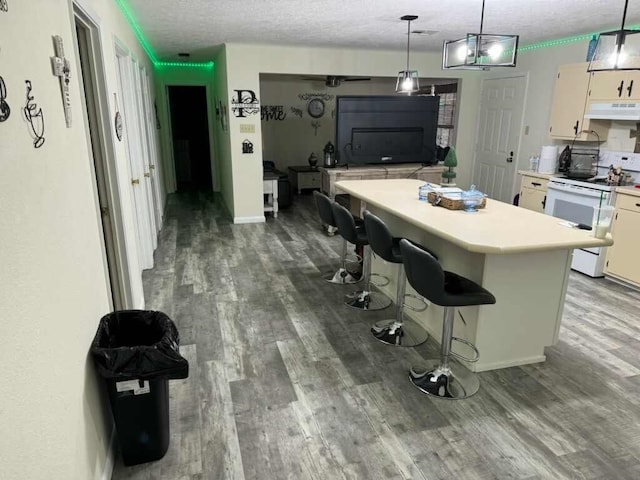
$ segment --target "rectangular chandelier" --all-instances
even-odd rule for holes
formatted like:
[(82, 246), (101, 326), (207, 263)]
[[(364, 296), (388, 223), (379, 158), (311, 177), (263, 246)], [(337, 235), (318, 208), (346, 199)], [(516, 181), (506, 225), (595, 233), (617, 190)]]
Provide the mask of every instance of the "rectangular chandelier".
[(616, 31), (604, 32), (599, 35), (596, 48), (594, 54), (588, 67), (588, 72), (597, 71), (624, 70), (640, 70), (640, 34), (640, 30), (621, 29)]
[(515, 67), (519, 37), (518, 35), (502, 35), (478, 33), (469, 33), (466, 37), (456, 40), (444, 42), (443, 51), (443, 69), (472, 69), (485, 70), (491, 67)]

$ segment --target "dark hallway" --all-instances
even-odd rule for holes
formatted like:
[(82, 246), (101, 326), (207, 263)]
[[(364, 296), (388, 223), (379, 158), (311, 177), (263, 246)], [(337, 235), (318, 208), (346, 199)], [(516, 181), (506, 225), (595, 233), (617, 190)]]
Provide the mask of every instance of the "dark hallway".
[(212, 191), (212, 178), (206, 94), (206, 88), (202, 86), (168, 86), (170, 105), (173, 149), (176, 177), (177, 192), (181, 192), (197, 190)]

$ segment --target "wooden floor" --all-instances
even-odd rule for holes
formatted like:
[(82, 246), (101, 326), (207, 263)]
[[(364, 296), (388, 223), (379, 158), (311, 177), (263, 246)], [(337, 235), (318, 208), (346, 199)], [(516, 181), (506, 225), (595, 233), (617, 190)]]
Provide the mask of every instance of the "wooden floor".
[(382, 312), (358, 312), (342, 305), (342, 295), (353, 288), (331, 285), (319, 280), (319, 274), (337, 265), (341, 239), (322, 234), (310, 194), (294, 197), (294, 205), (263, 224), (232, 225), (211, 197), (193, 194), (171, 197), (153, 269), (144, 273), (147, 308), (165, 311), (175, 320), (181, 335), (181, 353), (190, 361), (190, 378), (171, 382), (171, 446), (161, 461), (133, 467), (116, 466), (113, 479), (215, 480), (220, 479), (270, 480), (275, 479), (593, 479), (640, 479), (640, 294), (603, 279), (596, 280), (572, 272), (559, 344), (548, 349), (545, 363), (480, 373), (481, 389), (477, 395), (461, 402), (428, 398), (413, 387), (406, 376), (409, 365), (437, 355), (438, 345), (433, 339), (415, 349), (394, 348), (377, 343), (368, 333), (371, 322), (393, 315), (392, 308)]

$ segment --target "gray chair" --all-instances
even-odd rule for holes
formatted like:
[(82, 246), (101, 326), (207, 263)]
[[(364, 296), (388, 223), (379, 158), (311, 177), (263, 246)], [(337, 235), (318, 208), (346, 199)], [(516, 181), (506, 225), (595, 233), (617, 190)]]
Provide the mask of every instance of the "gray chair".
[(404, 307), (417, 311), (425, 311), (426, 305), (421, 308), (416, 308), (405, 303), (405, 298), (409, 296), (423, 300), (414, 295), (406, 294), (406, 277), (404, 272), (403, 259), (399, 246), (400, 238), (393, 237), (386, 224), (377, 216), (365, 210), (363, 213), (364, 223), (370, 246), (374, 253), (386, 261), (398, 265), (397, 284), (395, 306), (395, 318), (377, 321), (371, 328), (371, 332), (375, 338), (383, 343), (391, 345), (413, 347), (425, 342), (428, 338), (428, 334), (426, 330), (413, 320), (404, 318)]
[[(475, 394), (479, 388), (479, 380), (476, 374), (462, 366), (449, 362), (452, 355), (469, 362), (478, 361), (479, 355), (474, 345), (467, 341), (453, 336), (455, 307), (493, 304), (497, 301), (492, 294), (474, 282), (457, 274), (443, 270), (438, 260), (424, 250), (414, 245), (405, 239), (401, 239), (400, 246), (407, 278), (414, 290), (434, 304), (445, 307), (444, 312), (440, 359), (429, 361), (425, 367), (411, 367), (410, 378), (413, 384), (424, 393), (435, 397), (451, 399), (463, 399)], [(475, 351), (475, 358), (467, 358), (451, 351), (452, 340), (464, 343)]]
[[(338, 284), (352, 284), (356, 283), (360, 280), (353, 277), (347, 269), (347, 240), (343, 238), (341, 258), (341, 267), (335, 272), (329, 272), (322, 275), (322, 278), (329, 283)], [(323, 223), (337, 229), (337, 225), (334, 219), (332, 205), (335, 202), (327, 196), (317, 191), (313, 191), (314, 200), (320, 217)]]
[(382, 293), (371, 291), (371, 250), (364, 225), (360, 226), (356, 226), (355, 220), (349, 210), (343, 206), (334, 202), (332, 205), (334, 219), (337, 225), (339, 234), (350, 243), (363, 247), (363, 261), (362, 278), (364, 282), (363, 290), (353, 292), (345, 297), (345, 303), (351, 307), (362, 310), (378, 310), (386, 308), (391, 304), (391, 300)]

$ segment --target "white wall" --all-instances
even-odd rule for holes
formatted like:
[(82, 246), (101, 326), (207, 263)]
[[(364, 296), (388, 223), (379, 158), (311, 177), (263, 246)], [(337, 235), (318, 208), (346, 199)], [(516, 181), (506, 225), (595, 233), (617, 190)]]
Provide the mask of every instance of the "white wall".
[[(9, 12), (0, 12), (0, 72), (6, 84), (12, 117), (0, 125), (0, 204), (0, 361), (3, 371), (3, 387), (0, 393), (0, 449), (2, 453), (0, 476), (4, 479), (93, 479), (101, 477), (107, 460), (111, 426), (106, 404), (87, 354), (99, 319), (110, 310), (109, 289), (94, 174), (85, 128), (70, 0), (21, 0), (9, 2)], [(99, 19), (105, 55), (105, 75), (109, 92), (116, 91), (113, 41), (116, 36), (141, 59), (146, 58), (113, 1), (81, 0), (82, 4)], [(73, 127), (65, 128), (59, 82), (52, 74), (49, 56), (53, 55), (52, 35), (62, 35), (66, 55), (71, 61), (71, 94)], [(31, 79), (35, 100), (45, 115), (45, 142), (42, 148), (35, 149), (20, 111), (25, 103), (25, 79)], [(117, 175), (127, 178), (127, 164), (122, 145), (114, 146)], [(133, 222), (130, 198), (126, 189), (122, 187), (121, 194), (125, 228)], [(143, 305), (141, 279), (132, 278), (132, 297), (139, 306)], [(127, 234), (127, 248), (135, 247), (135, 241)]]

